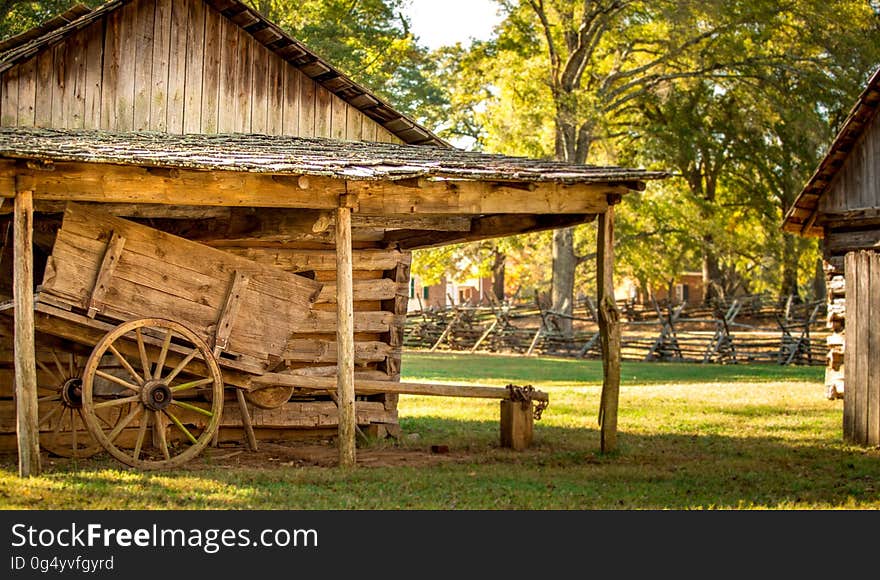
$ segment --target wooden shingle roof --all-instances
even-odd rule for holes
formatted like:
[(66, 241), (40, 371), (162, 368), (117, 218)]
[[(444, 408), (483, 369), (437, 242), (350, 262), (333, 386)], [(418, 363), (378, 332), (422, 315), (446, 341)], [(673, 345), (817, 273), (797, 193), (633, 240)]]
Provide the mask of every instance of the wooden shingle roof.
[(115, 133), (106, 131), (27, 128), (0, 128), (0, 157), (204, 170), (219, 170), (258, 173), (309, 175), (356, 180), (399, 180), (417, 178), (436, 178), (519, 182), (592, 183), (630, 184), (635, 190), (643, 187), (642, 181), (667, 177), (663, 172), (612, 166), (585, 165), (466, 151), (458, 149), (370, 142), (249, 134), (224, 134), (216, 135), (139, 132)]
[[(315, 81), (408, 144), (447, 147), (451, 146), (427, 128), (408, 116), (396, 110), (387, 102), (365, 87), (354, 81), (331, 64), (253, 9), (238, 0), (203, 0), (207, 4), (247, 32), (260, 43)], [(133, 0), (112, 0), (91, 11), (81, 4), (31, 30), (0, 42), (0, 73), (31, 58), (41, 51), (53, 46), (112, 12), (121, 8)]]
[(785, 215), (782, 226), (784, 231), (801, 235), (821, 237), (825, 234), (823, 228), (815, 225), (821, 198), (831, 187), (838, 172), (843, 166), (851, 150), (871, 122), (880, 107), (880, 68), (869, 79), (867, 86), (860, 95), (818, 167)]

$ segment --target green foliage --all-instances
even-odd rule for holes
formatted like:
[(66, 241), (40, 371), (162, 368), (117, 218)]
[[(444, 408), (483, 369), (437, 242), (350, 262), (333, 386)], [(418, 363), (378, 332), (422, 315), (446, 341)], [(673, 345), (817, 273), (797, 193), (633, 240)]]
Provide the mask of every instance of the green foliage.
[(103, 4), (104, 0), (46, 0), (38, 2), (19, 0), (0, 0), (0, 38), (6, 38), (20, 33), (40, 24), (44, 21), (57, 15), (77, 4), (83, 4), (93, 8)]
[[(653, 1), (502, 0), (507, 16), (492, 39), (464, 51), (459, 47), (445, 64), (445, 85), (456, 108), (446, 129), (449, 136), (468, 135), (478, 148), (501, 153), (647, 167), (671, 171), (672, 179), (650, 183), (648, 193), (628, 196), (618, 215), (618, 272), (633, 276), (645, 290), (665, 286), (681, 271), (708, 268), (718, 289), (727, 292), (811, 293), (820, 249), (815, 240), (796, 238), (780, 231), (782, 216), (798, 194), (870, 74), (880, 62), (877, 10), (861, 0), (793, 2)], [(589, 257), (595, 229), (584, 225), (574, 231), (581, 257)], [(582, 261), (577, 287), (592, 288), (590, 261)]]

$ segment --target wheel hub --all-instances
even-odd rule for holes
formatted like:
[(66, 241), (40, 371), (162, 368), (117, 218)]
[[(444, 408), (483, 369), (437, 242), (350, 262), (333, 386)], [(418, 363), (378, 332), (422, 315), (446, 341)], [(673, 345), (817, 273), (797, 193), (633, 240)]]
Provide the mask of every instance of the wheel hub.
[(143, 387), (141, 391), (141, 399), (145, 406), (154, 411), (160, 411), (167, 408), (171, 403), (173, 399), (171, 390), (167, 383), (160, 381), (149, 381)]
[(61, 396), (63, 401), (66, 406), (78, 409), (82, 407), (82, 378), (74, 377), (66, 380), (61, 387)]

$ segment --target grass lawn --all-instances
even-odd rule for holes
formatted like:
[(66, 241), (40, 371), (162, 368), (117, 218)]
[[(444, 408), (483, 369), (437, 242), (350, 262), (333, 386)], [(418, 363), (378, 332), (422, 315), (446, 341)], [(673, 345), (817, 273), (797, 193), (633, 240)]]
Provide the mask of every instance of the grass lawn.
[[(71, 508), (76, 509), (619, 509), (880, 509), (880, 451), (842, 444), (842, 401), (825, 400), (821, 367), (731, 366), (643, 363), (624, 364), (620, 403), (618, 452), (600, 455), (597, 421), (601, 368), (598, 362), (482, 355), (405, 353), (403, 367), (404, 380), (492, 384), (531, 384), (550, 392), (550, 405), (536, 425), (534, 447), (516, 453), (498, 446), (498, 400), (404, 396), (400, 397), (401, 439), (362, 442), (358, 455), (362, 467), (350, 473), (264, 451), (264, 463), (241, 461), (247, 452), (228, 459), (207, 453), (178, 470), (156, 473), (126, 469), (103, 454), (77, 463), (47, 459), (44, 476), (22, 481), (16, 477), (16, 456), (0, 458), (0, 507), (7, 509)], [(431, 454), (432, 445), (447, 445), (449, 453)], [(305, 444), (284, 443), (294, 451)], [(323, 446), (332, 455), (332, 445)]]

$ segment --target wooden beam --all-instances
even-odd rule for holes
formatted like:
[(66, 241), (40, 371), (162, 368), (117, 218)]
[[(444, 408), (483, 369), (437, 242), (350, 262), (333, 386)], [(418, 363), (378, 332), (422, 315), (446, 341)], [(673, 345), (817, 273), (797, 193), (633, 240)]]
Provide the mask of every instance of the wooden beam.
[(573, 215), (493, 215), (474, 218), (469, 232), (428, 232), (408, 230), (398, 230), (385, 233), (385, 243), (394, 243), (401, 249), (407, 250), (424, 248), (455, 243), (475, 241), (509, 235), (541, 231), (589, 222), (596, 218), (594, 214), (577, 214)]
[(33, 245), (33, 201), (31, 191), (21, 190), (16, 193), (14, 204), (14, 265), (13, 296), (15, 308), (14, 317), (15, 386), (17, 417), (17, 434), (19, 465), (19, 473), (21, 477), (38, 476), (41, 472), (39, 439), (38, 398), (36, 374), (34, 314)]
[(623, 194), (630, 190), (625, 185), (608, 183), (582, 184), (536, 183), (533, 190), (490, 182), (450, 180), (419, 180), (419, 187), (406, 186), (394, 181), (350, 181), (329, 177), (311, 176), (304, 182), (299, 175), (275, 175), (225, 170), (201, 170), (179, 169), (164, 172), (146, 167), (103, 163), (57, 162), (54, 171), (38, 171), (8, 159), (0, 161), (0, 197), (20, 183), (22, 189), (32, 190), (35, 200), (169, 205), (294, 208), (335, 210), (341, 194), (357, 195), (359, 212), (364, 215), (403, 215), (424, 214), (475, 215), (500, 213), (523, 214), (594, 214), (606, 211), (608, 194)]
[(600, 334), (602, 347), (603, 379), (599, 416), (599, 422), (601, 429), (601, 452), (605, 453), (615, 451), (617, 443), (617, 422), (620, 380), (620, 330), (619, 319), (620, 315), (615, 302), (613, 277), (614, 255), (614, 206), (609, 206), (608, 210), (598, 217), (597, 258), (597, 296)]
[[(406, 382), (388, 381), (368, 379), (356, 379), (355, 384), (356, 394), (369, 395), (385, 393), (472, 398), (510, 399), (510, 390), (504, 387)], [(309, 376), (273, 373), (267, 373), (253, 378), (253, 384), (294, 386), (301, 389), (327, 391), (335, 389), (337, 381), (332, 377)], [(536, 390), (531, 393), (532, 400), (545, 402), (549, 401), (549, 395), (542, 391)]]
[(353, 283), (351, 229), (351, 208), (343, 201), (336, 211), (336, 231), (337, 277), (336, 290), (337, 314), (337, 402), (339, 410), (338, 437), (339, 467), (346, 469), (354, 468), (356, 464), (356, 433), (354, 367), (355, 356), (353, 314)]

